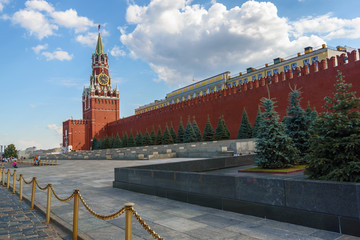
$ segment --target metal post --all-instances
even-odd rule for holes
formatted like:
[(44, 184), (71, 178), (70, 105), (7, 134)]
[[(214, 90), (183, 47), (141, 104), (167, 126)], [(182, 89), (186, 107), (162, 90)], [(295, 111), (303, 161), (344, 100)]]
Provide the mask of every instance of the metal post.
[(57, 162), (57, 158), (55, 161), (55, 165), (59, 164)]
[(0, 181), (2, 179), (3, 171), (2, 167), (0, 170)]
[(47, 193), (47, 201), (46, 216), (46, 223), (49, 224), (50, 222), (50, 216), (51, 200), (51, 189), (52, 185), (50, 184), (48, 184)]
[(22, 177), (23, 177), (21, 173), (20, 176), (20, 185), (19, 189), (20, 203), (22, 200), (23, 195), (22, 197), (23, 193), (22, 195), (23, 186), (23, 182), (22, 179), (23, 181)]
[(13, 185), (12, 194), (15, 194), (16, 178), (16, 170), (14, 170), (13, 177)]
[(10, 184), (9, 186), (10, 182), (10, 171), (8, 168), (7, 177), (7, 189), (9, 189), (9, 188)]
[(34, 209), (35, 193), (36, 179), (36, 177), (33, 177), (32, 185), (32, 189), (31, 204), (31, 209)]
[(125, 226), (125, 240), (132, 240), (132, 211), (134, 204), (135, 203), (126, 203), (125, 206), (126, 212), (125, 221), (126, 219)]
[(79, 203), (79, 189), (75, 189), (74, 192), (74, 205), (73, 222), (73, 240), (77, 240), (78, 225), (78, 221)]
[(2, 185), (5, 186), (5, 167), (2, 167), (2, 173), (3, 171), (2, 178)]

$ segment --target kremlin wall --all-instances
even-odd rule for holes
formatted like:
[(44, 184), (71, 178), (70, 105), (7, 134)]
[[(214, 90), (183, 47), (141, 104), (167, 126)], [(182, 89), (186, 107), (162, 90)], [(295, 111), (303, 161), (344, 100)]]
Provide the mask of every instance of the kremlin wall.
[(108, 72), (108, 64), (107, 55), (104, 53), (99, 30), (98, 44), (93, 59), (93, 72), (90, 78), (90, 87), (85, 89), (83, 93), (83, 120), (68, 120), (63, 123), (63, 146), (66, 151), (72, 150), (89, 150), (91, 146), (91, 141), (93, 137), (99, 138), (120, 136), (132, 133), (134, 137), (140, 130), (143, 135), (146, 131), (150, 132), (154, 126), (157, 132), (159, 125), (163, 132), (166, 125), (173, 125), (176, 132), (181, 119), (185, 127), (188, 120), (192, 121), (195, 119), (201, 131), (203, 132), (208, 116), (214, 128), (216, 127), (219, 117), (223, 117), (231, 134), (231, 139), (235, 139), (240, 126), (243, 109), (246, 108), (251, 124), (255, 121), (261, 98), (267, 97), (269, 92), (271, 97), (276, 100), (276, 108), (281, 118), (286, 115), (286, 109), (288, 105), (288, 95), (291, 88), (297, 87), (302, 93), (302, 108), (306, 107), (308, 103), (319, 112), (323, 112), (324, 96), (331, 96), (335, 89), (337, 70), (341, 71), (347, 82), (352, 83), (352, 90), (359, 92), (360, 86), (360, 70), (359, 51), (343, 52), (339, 55), (293, 69), (286, 72), (281, 72), (237, 85), (212, 92), (176, 103), (168, 104), (163, 107), (120, 119), (119, 114), (119, 98), (118, 89), (111, 89), (111, 78)]

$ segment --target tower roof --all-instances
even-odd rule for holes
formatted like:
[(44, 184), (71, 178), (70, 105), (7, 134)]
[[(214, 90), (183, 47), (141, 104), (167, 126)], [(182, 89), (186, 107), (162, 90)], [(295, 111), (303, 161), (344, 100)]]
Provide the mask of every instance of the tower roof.
[(99, 30), (97, 42), (95, 54), (101, 55), (99, 54), (105, 54), (102, 42), (100, 31), (100, 25), (98, 25), (98, 30)]

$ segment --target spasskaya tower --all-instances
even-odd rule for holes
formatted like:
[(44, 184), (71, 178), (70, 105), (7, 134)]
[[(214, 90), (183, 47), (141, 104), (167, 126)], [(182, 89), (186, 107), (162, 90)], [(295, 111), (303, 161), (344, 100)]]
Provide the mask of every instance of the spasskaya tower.
[(119, 119), (119, 91), (117, 86), (113, 89), (111, 85), (111, 77), (109, 73), (109, 69), (108, 54), (105, 53), (100, 32), (100, 25), (98, 26), (99, 31), (95, 53), (92, 54), (92, 71), (90, 78), (89, 87), (84, 87), (82, 98), (83, 120), (68, 120), (63, 123), (63, 142), (64, 150), (68, 151), (72, 149), (77, 150), (86, 150), (90, 149), (91, 141), (94, 137), (105, 137), (106, 133), (106, 129), (105, 128), (107, 123), (115, 121)]

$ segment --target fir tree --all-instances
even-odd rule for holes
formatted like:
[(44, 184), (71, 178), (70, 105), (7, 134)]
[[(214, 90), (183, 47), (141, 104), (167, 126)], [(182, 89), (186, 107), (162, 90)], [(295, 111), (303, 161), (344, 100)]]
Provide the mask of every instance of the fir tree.
[(252, 137), (255, 138), (257, 137), (259, 126), (262, 119), (262, 117), (260, 107), (258, 108), (258, 112), (255, 120), (253, 129), (252, 130)]
[(300, 162), (305, 162), (304, 158), (305, 154), (307, 154), (309, 150), (310, 144), (310, 138), (311, 136), (309, 131), (310, 123), (310, 119), (306, 117), (305, 111), (303, 109), (300, 104), (301, 99), (300, 96), (301, 95), (300, 91), (295, 88), (290, 92), (289, 97), (289, 106), (287, 110), (287, 116), (284, 117), (283, 122), (285, 126), (286, 130), (286, 134), (293, 140), (294, 145), (299, 151)]
[(175, 142), (177, 137), (176, 133), (173, 127), (173, 125), (171, 122), (170, 133), (172, 137), (174, 143)]
[(183, 143), (184, 135), (185, 131), (182, 121), (182, 119), (180, 119), (180, 123), (178, 129), (176, 141), (178, 143)]
[(125, 133), (122, 138), (122, 147), (128, 147), (128, 136), (126, 132)]
[(249, 122), (247, 113), (245, 108), (244, 107), (243, 111), (241, 123), (240, 128), (239, 127), (237, 138), (240, 139), (247, 139), (252, 137), (252, 128), (250, 122)]
[(118, 134), (117, 134), (113, 142), (112, 147), (113, 148), (121, 148), (122, 145), (121, 140)]
[(161, 145), (162, 143), (162, 133), (160, 125), (158, 126), (158, 130), (155, 140), (155, 145)]
[(102, 146), (103, 144), (102, 149), (107, 149), (111, 148), (111, 143), (110, 138), (106, 136), (103, 141), (102, 144)]
[(204, 141), (213, 141), (214, 139), (214, 133), (215, 133), (210, 121), (210, 118), (208, 117), (204, 130), (203, 135), (202, 137)]
[(314, 128), (315, 121), (318, 117), (318, 114), (316, 110), (312, 110), (310, 106), (310, 103), (308, 103), (308, 105), (306, 109), (305, 110), (305, 115), (307, 119), (309, 126), (308, 130), (311, 136), (315, 134), (313, 127)]
[(187, 143), (196, 141), (196, 138), (194, 130), (190, 122), (191, 121), (188, 121), (186, 127), (183, 140), (184, 143)]
[(264, 109), (258, 131), (258, 137), (256, 141), (256, 162), (258, 166), (265, 168), (283, 168), (290, 167), (297, 163), (298, 156), (298, 151), (293, 145), (292, 139), (286, 135), (284, 125), (279, 121), (279, 117), (277, 113), (274, 109), (274, 103), (271, 99), (267, 98), (263, 98), (261, 101)]
[(152, 145), (153, 143), (150, 135), (146, 129), (146, 132), (145, 132), (143, 140), (144, 146)]
[(128, 142), (127, 146), (130, 147), (135, 147), (136, 146), (135, 139), (134, 139), (132, 131), (131, 130), (128, 140)]
[(99, 143), (97, 139), (95, 138), (97, 137), (94, 137), (92, 143), (92, 150), (95, 150), (99, 148)]
[(103, 149), (103, 140), (102, 139), (98, 139), (98, 142), (97, 147), (98, 145), (97, 149)]
[(192, 125), (195, 135), (196, 141), (199, 142), (201, 141), (202, 137), (201, 132), (199, 128), (195, 119), (194, 118)]
[(230, 135), (230, 133), (228, 129), (223, 118), (219, 117), (218, 124), (215, 131), (215, 135), (214, 136), (215, 140), (224, 140), (229, 139)]
[(314, 130), (317, 134), (311, 138), (310, 153), (308, 154), (309, 164), (306, 171), (310, 178), (317, 179), (339, 181), (360, 182), (360, 114), (359, 110), (360, 104), (360, 98), (356, 97), (356, 93), (349, 90), (353, 86), (345, 82), (341, 72), (338, 70), (337, 83), (335, 84), (336, 90), (331, 97), (325, 97), (325, 107), (326, 111), (319, 116), (315, 123)]
[(167, 125), (166, 125), (162, 139), (162, 144), (170, 144), (174, 143), (174, 142), (169, 129)]
[(141, 131), (139, 131), (135, 137), (135, 140), (136, 146), (143, 146), (144, 142), (143, 137)]
[(150, 134), (151, 140), (151, 145), (156, 145), (156, 137), (155, 128), (153, 125), (152, 130)]

